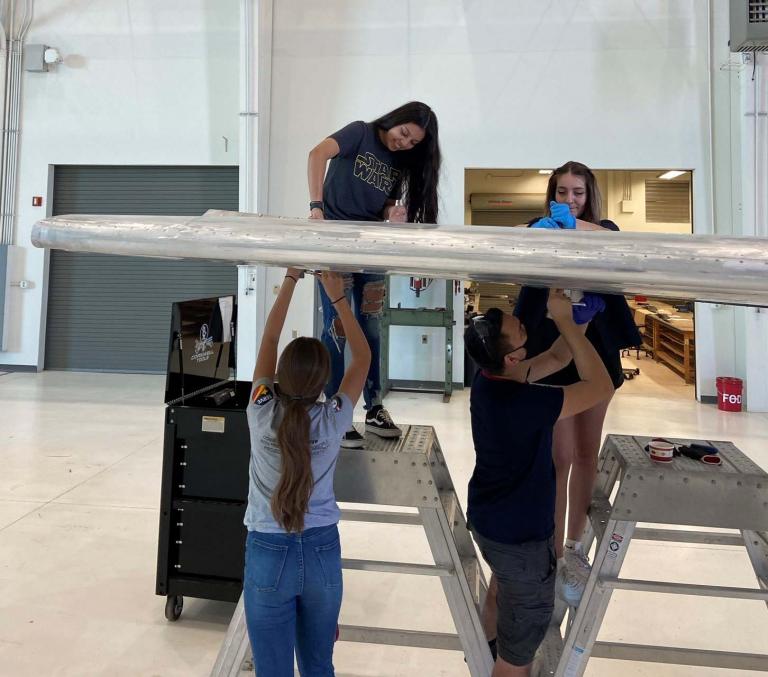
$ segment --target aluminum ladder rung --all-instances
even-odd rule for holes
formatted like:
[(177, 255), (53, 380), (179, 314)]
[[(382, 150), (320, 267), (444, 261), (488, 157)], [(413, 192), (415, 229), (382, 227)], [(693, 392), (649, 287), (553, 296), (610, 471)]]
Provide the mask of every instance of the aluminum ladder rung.
[(685, 648), (681, 647), (655, 646), (598, 641), (594, 643), (591, 654), (593, 657), (635, 661), (743, 670), (762, 671), (768, 671), (768, 654), (758, 654)]
[(342, 558), (341, 563), (343, 569), (373, 572), (396, 573), (401, 574), (445, 577), (449, 577), (454, 575), (455, 570), (451, 568), (425, 564), (396, 562), (375, 560), (357, 559), (352, 559)]
[(744, 547), (744, 540), (738, 533), (718, 532), (710, 532), (654, 528), (636, 528), (632, 538), (642, 540), (715, 545), (722, 545)]
[(339, 625), (339, 639), (343, 641), (400, 646), (462, 651), (462, 646), (458, 635), (454, 633), (442, 633), (390, 628), (376, 628), (361, 626)]
[(341, 509), (341, 521), (352, 521), (377, 523), (400, 524), (422, 526), (422, 521), (420, 515), (416, 512), (392, 511), (381, 511), (358, 509)]
[(598, 582), (599, 586), (606, 588), (655, 593), (700, 596), (768, 601), (768, 590), (733, 587), (676, 583), (633, 579), (611, 578), (601, 578)]

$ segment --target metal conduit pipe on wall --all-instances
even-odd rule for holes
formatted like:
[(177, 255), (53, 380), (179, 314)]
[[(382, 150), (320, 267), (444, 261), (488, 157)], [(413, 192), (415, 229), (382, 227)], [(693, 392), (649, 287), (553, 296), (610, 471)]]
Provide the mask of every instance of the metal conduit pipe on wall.
[[(4, 191), (5, 165), (4, 163), (6, 143), (6, 135), (4, 131), (6, 128), (6, 104), (10, 99), (10, 94), (8, 91), (9, 80), (8, 75), (8, 41), (6, 35), (6, 18), (3, 12), (0, 16), (0, 43), (0, 83), (2, 83), (2, 92), (3, 96), (2, 107), (2, 126), (3, 132), (0, 141), (0, 202)], [(5, 244), (5, 231), (1, 216), (0, 217), (0, 244)]]
[(7, 160), (9, 156), (9, 141), (10, 115), (12, 95), (11, 60), (12, 42), (9, 36), (12, 32), (9, 27), (14, 24), (14, 9), (12, 2), (10, 7), (3, 6), (3, 51), (2, 55), (3, 67), (3, 112), (2, 135), (2, 144), (0, 151), (0, 244), (11, 244), (7, 238), (5, 213), (8, 173)]
[(23, 14), (19, 17), (17, 0), (9, 0), (2, 3), (3, 59), (5, 67), (3, 75), (4, 94), (2, 144), (0, 163), (0, 219), (1, 227), (0, 244), (13, 244), (16, 209), (16, 193), (19, 149), (23, 47), (25, 38), (33, 19), (34, 7), (33, 0), (25, 0)]

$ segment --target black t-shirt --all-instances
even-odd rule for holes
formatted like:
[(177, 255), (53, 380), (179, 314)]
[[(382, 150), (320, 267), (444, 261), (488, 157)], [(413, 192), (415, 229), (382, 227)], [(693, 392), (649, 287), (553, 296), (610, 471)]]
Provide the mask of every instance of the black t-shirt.
[(478, 370), (473, 382), (470, 399), (472, 432), (477, 461), (468, 488), (468, 519), (473, 529), (486, 538), (502, 543), (513, 544), (547, 539), (553, 534), (556, 485), (552, 451), (553, 428), (562, 410), (563, 390), (557, 387), (523, 383), (491, 377)]
[[(632, 312), (623, 295), (600, 294), (606, 305), (605, 311), (595, 315), (587, 328), (586, 337), (592, 344), (606, 367), (615, 388), (620, 387), (624, 382), (620, 356), (620, 349), (640, 345), (642, 340), (635, 324)], [(559, 332), (553, 320), (546, 317), (547, 309), (548, 290), (534, 287), (522, 287), (514, 312), (526, 327), (529, 337), (526, 347), (528, 358), (533, 357), (549, 349), (559, 336)], [(568, 385), (578, 382), (580, 378), (573, 360), (563, 369), (541, 380), (541, 383), (553, 385)], [(610, 230), (619, 231), (618, 225), (609, 220), (602, 220), (599, 225)]]
[(370, 123), (356, 120), (330, 136), (338, 143), (340, 151), (330, 162), (323, 189), (324, 217), (330, 220), (350, 220), (377, 221), (382, 219), (382, 213), (387, 201), (400, 196), (400, 172), (395, 166), (393, 152), (389, 151), (379, 138), (377, 129)]

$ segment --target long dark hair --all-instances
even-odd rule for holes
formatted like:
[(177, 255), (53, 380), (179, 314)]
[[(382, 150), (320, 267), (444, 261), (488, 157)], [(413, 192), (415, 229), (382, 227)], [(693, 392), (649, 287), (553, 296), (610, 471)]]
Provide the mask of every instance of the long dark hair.
[(411, 101), (371, 122), (376, 128), (386, 131), (400, 124), (413, 123), (422, 128), (425, 133), (424, 139), (411, 149), (396, 153), (397, 168), (401, 173), (403, 199), (407, 209), (409, 222), (436, 223), (438, 214), (438, 199), (437, 190), (441, 160), (437, 117), (432, 109), (422, 102)]
[(580, 177), (584, 180), (587, 193), (584, 210), (578, 218), (592, 223), (599, 224), (601, 219), (601, 195), (594, 174), (586, 165), (575, 161), (570, 161), (555, 170), (550, 176), (546, 192), (545, 211), (549, 215), (549, 205), (551, 201), (556, 201), (556, 193), (559, 176), (570, 174)]
[(330, 376), (330, 359), (328, 351), (320, 341), (313, 338), (299, 337), (287, 345), (280, 357), (277, 368), (278, 393), (282, 416), (277, 433), (282, 463), (280, 479), (272, 495), (271, 509), (277, 523), (288, 532), (301, 532), (304, 527), (304, 520), (314, 483), (311, 466), (310, 431), (310, 419), (307, 408), (316, 402)]

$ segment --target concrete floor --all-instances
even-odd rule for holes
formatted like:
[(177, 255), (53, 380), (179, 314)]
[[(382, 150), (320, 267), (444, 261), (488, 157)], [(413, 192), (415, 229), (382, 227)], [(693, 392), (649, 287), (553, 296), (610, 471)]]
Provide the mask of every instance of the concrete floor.
[[(48, 372), (0, 374), (0, 676), (202, 676), (210, 673), (234, 605), (186, 598), (182, 619), (169, 624), (163, 616), (164, 599), (154, 595), (162, 441), (164, 376)], [(755, 652), (768, 651), (768, 611), (762, 602), (662, 596), (618, 591), (614, 595), (599, 637), (606, 640)], [(759, 464), (768, 470), (768, 414), (725, 414), (693, 400), (693, 389), (665, 368), (642, 357), (640, 376), (625, 384), (609, 410), (605, 432), (731, 440)], [(342, 622), (452, 632), (453, 626), (437, 579), (346, 571)], [(746, 554), (733, 547), (658, 544), (637, 541), (631, 547), (621, 576), (736, 586), (756, 587)], [(434, 425), (464, 506), (473, 457), (466, 390), (455, 393), (448, 405), (438, 395), (393, 393), (386, 402), (396, 422)], [(457, 677), (469, 674), (460, 653), (338, 643), (335, 660), (339, 677)], [(429, 562), (429, 552), (420, 528), (342, 523), (344, 556), (391, 560), (394, 549), (415, 562)], [(587, 675), (649, 677), (749, 674), (745, 672), (596, 660), (588, 666)]]

